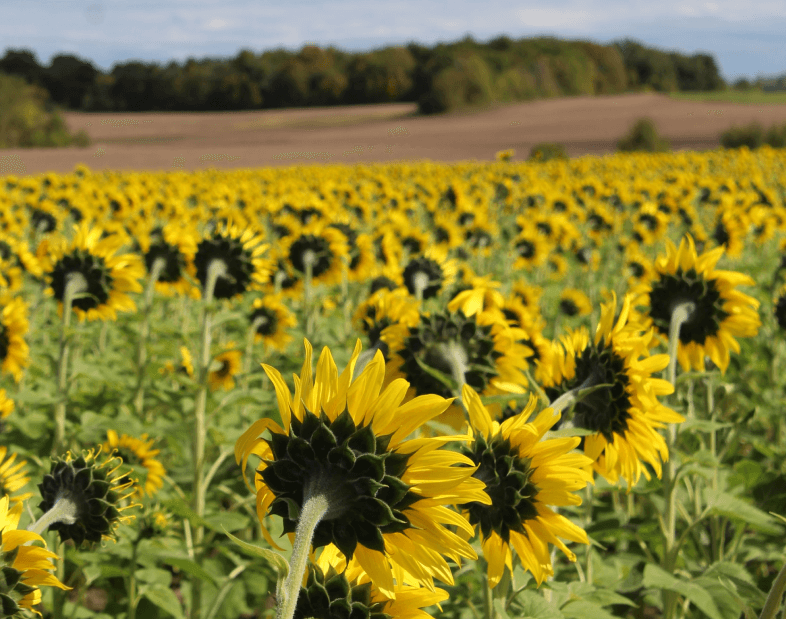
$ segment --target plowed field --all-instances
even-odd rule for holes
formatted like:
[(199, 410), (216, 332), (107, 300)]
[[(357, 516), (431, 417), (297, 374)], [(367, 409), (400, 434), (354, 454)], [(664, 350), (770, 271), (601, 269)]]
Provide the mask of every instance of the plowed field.
[(678, 101), (661, 94), (630, 94), (609, 96), (564, 98), (505, 105), (475, 112), (418, 118), (414, 104), (393, 104), (221, 113), (64, 113), (65, 121), (71, 130), (85, 129), (93, 142), (88, 148), (36, 149), (9, 149), (0, 151), (0, 174), (37, 174), (43, 172), (71, 172), (80, 162), (95, 170), (181, 170), (246, 168), (308, 164), (374, 162), (428, 159), (436, 161), (493, 160), (497, 150), (515, 148), (515, 160), (526, 158), (533, 144), (546, 141), (563, 143), (571, 157), (615, 152), (616, 143), (639, 117), (650, 116), (674, 150), (704, 150), (719, 147), (719, 133), (732, 126), (758, 121), (764, 126), (786, 122), (786, 105), (758, 105), (717, 102)]

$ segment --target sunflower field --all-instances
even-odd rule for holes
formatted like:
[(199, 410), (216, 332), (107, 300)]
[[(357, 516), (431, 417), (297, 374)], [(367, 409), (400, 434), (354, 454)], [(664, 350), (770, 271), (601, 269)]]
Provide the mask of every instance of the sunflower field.
[(786, 157), (781, 149), (642, 154), (512, 162), (507, 151), (494, 163), (407, 163), (202, 172), (96, 173), (81, 165), (71, 174), (0, 178), (0, 617), (41, 615), (46, 618), (307, 619), (585, 619), (774, 619), (786, 587), (784, 544), (786, 505), (786, 344)]

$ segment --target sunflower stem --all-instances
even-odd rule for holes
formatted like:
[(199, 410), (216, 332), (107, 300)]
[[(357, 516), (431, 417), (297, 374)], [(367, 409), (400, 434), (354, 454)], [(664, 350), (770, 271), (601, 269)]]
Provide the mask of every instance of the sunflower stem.
[(326, 495), (321, 492), (311, 495), (306, 490), (303, 504), (296, 528), (292, 554), (289, 565), (289, 572), (280, 592), (281, 600), (277, 608), (276, 619), (290, 619), (294, 616), (301, 585), (306, 569), (314, 533), (318, 525), (329, 509), (330, 504)]
[(419, 271), (413, 274), (412, 282), (415, 294), (415, 297), (420, 304), (424, 298), (424, 293), (429, 284), (429, 278), (428, 274), (421, 271)]
[(345, 339), (349, 336), (351, 329), (351, 305), (349, 299), (349, 258), (346, 256), (342, 256), (342, 271), (341, 288), (343, 312), (343, 335)]
[(60, 337), (60, 347), (58, 365), (57, 401), (55, 405), (55, 435), (52, 447), (52, 456), (60, 452), (65, 439), (65, 427), (66, 423), (68, 360), (70, 345), (70, 336), (68, 332), (70, 328), (73, 300), (78, 294), (87, 290), (89, 286), (84, 276), (78, 272), (74, 272), (67, 275), (62, 304), (62, 323)]
[(141, 539), (139, 536), (132, 544), (132, 553), (129, 576), (128, 577), (128, 609), (126, 619), (136, 619), (137, 601), (136, 584), (136, 575), (135, 575), (137, 563), (138, 546)]
[(104, 355), (106, 348), (107, 339), (108, 331), (108, 321), (102, 321), (101, 329), (99, 335), (99, 341), (98, 345), (99, 355), (102, 356)]
[(769, 593), (764, 606), (760, 615), (760, 619), (773, 619), (780, 606), (786, 584), (786, 564), (785, 562), (774, 581), (772, 587)]
[(251, 360), (253, 353), (253, 348), (258, 328), (262, 325), (265, 319), (262, 315), (255, 319), (252, 324), (247, 335), (243, 373), (243, 389), (247, 390), (250, 377), (251, 367)]
[(135, 409), (138, 416), (141, 416), (143, 412), (144, 394), (144, 377), (147, 359), (147, 351), (146, 346), (149, 333), (149, 324), (153, 295), (155, 288), (155, 284), (158, 280), (166, 264), (166, 259), (159, 257), (153, 262), (144, 296), (144, 305), (142, 309), (143, 317), (140, 327), (140, 332), (137, 344), (136, 358), (137, 366), (137, 382), (134, 400)]
[(40, 535), (51, 525), (61, 522), (68, 524), (73, 524), (76, 520), (78, 516), (77, 505), (71, 500), (65, 496), (57, 500), (51, 509), (44, 514), (34, 523), (29, 526), (27, 530)]
[[(676, 515), (677, 511), (676, 492), (677, 486), (673, 466), (674, 457), (670, 457), (663, 464), (662, 476), (664, 496), (666, 507), (665, 546), (662, 561), (662, 567), (667, 573), (672, 574), (676, 564), (678, 547), (676, 545)], [(696, 306), (694, 302), (686, 302), (678, 305), (672, 309), (669, 331), (669, 352), (668, 381), (676, 388), (676, 370), (677, 366), (681, 327), (689, 320)], [(663, 619), (674, 619), (678, 603), (678, 594), (670, 590), (663, 590), (664, 611)], [(673, 456), (673, 452), (676, 446), (676, 425), (670, 423), (666, 442), (669, 455)]]
[(313, 320), (313, 281), (313, 267), (316, 257), (313, 251), (308, 250), (304, 253), (303, 260), (305, 272), (304, 275), (304, 300), (305, 338), (311, 341), (314, 327)]
[[(199, 365), (199, 388), (195, 404), (194, 442), (193, 446), (194, 460), (194, 511), (201, 520), (205, 509), (205, 489), (203, 475), (205, 456), (206, 428), (206, 410), (211, 341), (212, 305), (216, 283), (219, 277), (226, 274), (227, 265), (222, 259), (214, 259), (208, 264), (202, 309), (202, 332)], [(199, 619), (201, 610), (201, 580), (195, 579), (192, 584), (191, 619)], [(204, 537), (204, 526), (198, 525), (194, 531), (193, 544), (197, 557), (201, 554)]]

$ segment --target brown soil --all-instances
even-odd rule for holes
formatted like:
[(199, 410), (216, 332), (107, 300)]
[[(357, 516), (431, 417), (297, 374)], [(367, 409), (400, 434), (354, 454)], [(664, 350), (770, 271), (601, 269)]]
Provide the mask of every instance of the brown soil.
[(70, 130), (84, 129), (94, 142), (88, 148), (34, 149), (7, 149), (0, 152), (0, 174), (36, 174), (49, 171), (66, 173), (82, 162), (93, 170), (181, 170), (249, 168), (334, 163), (381, 162), (424, 159), (446, 162), (474, 160), (491, 161), (499, 150), (515, 148), (514, 160), (524, 160), (537, 142), (562, 142), (570, 156), (614, 153), (617, 142), (638, 118), (649, 116), (674, 150), (705, 150), (719, 147), (719, 134), (728, 128), (757, 121), (765, 127), (786, 122), (786, 105), (755, 105), (714, 102), (675, 101), (661, 94), (627, 94), (610, 96), (563, 98), (497, 106), (480, 111), (425, 117), (415, 116), (415, 104), (387, 104), (340, 107), (238, 112), (193, 113), (91, 113), (67, 112), (63, 115)]

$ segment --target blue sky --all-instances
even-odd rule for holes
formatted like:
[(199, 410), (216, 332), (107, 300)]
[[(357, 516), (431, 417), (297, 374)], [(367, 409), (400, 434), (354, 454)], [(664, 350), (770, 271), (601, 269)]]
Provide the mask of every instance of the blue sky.
[(481, 42), (503, 33), (513, 38), (548, 35), (569, 39), (587, 39), (602, 43), (629, 36), (649, 46), (691, 54), (701, 52), (713, 54), (725, 79), (786, 74), (786, 0), (764, 0), (747, 5), (737, 0), (555, 0), (548, 6), (541, 0), (450, 0), (277, 0), (24, 0), (0, 0), (0, 55), (8, 48), (27, 48), (36, 52), (39, 62), (46, 65), (57, 53), (71, 53), (91, 61), (104, 72), (117, 62), (136, 60), (165, 62), (193, 57), (230, 57), (243, 47), (257, 52), (280, 47), (295, 50), (308, 42), (354, 52), (413, 41), (426, 45), (457, 40), (468, 34)]

